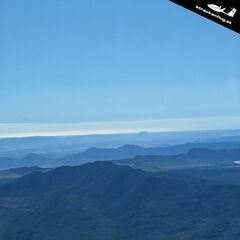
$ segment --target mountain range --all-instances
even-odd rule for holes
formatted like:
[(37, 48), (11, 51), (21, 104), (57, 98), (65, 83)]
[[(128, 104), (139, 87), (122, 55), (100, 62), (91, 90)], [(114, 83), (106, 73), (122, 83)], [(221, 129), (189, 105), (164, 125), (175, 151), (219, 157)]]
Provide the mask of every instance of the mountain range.
[(145, 148), (140, 146), (127, 144), (120, 147), (112, 148), (90, 148), (82, 152), (75, 154), (59, 158), (49, 158), (35, 153), (31, 153), (24, 157), (20, 159), (18, 158), (0, 157), (0, 169), (12, 168), (21, 167), (31, 167), (35, 166), (48, 167), (55, 167), (65, 165), (78, 165), (90, 162), (112, 160), (118, 160), (122, 159), (133, 158), (137, 156), (156, 155), (161, 155), (167, 159), (167, 156), (174, 155), (186, 154), (190, 150), (194, 148), (202, 149), (206, 148), (214, 150), (223, 149), (240, 149), (240, 142), (210, 142), (208, 143), (189, 143), (178, 145), (165, 147)]
[(186, 154), (180, 154), (168, 156), (154, 155), (149, 155), (137, 156), (133, 158), (119, 160), (115, 160), (114, 163), (122, 165), (128, 165), (132, 167), (148, 171), (154, 171), (185, 169), (192, 168), (209, 167), (213, 167), (215, 168), (221, 166), (235, 166), (239, 163), (240, 157), (240, 149), (224, 149), (216, 150), (201, 148), (190, 149)]
[(174, 173), (163, 172), (156, 174), (133, 169), (128, 166), (118, 166), (110, 162), (96, 162), (74, 167), (61, 167), (45, 173), (34, 172), (0, 186), (0, 240), (73, 240), (77, 239), (92, 240), (160, 240), (203, 240), (238, 240), (240, 233), (239, 227), (240, 217), (240, 189), (238, 185), (227, 183), (220, 183)]
[[(210, 142), (240, 142), (240, 129), (233, 129), (231, 130), (222, 130), (200, 131), (166, 132), (144, 132), (120, 134), (98, 134), (74, 136), (62, 136), (28, 137), (6, 138), (0, 138), (0, 157), (22, 158), (29, 153), (36, 153), (51, 158), (59, 158), (77, 153), (82, 152), (93, 146), (100, 148), (111, 148), (123, 145), (124, 144), (137, 145), (148, 148), (153, 147), (162, 147), (170, 145), (177, 145), (191, 142), (195, 143)], [(201, 147), (208, 147), (206, 146), (198, 146)]]

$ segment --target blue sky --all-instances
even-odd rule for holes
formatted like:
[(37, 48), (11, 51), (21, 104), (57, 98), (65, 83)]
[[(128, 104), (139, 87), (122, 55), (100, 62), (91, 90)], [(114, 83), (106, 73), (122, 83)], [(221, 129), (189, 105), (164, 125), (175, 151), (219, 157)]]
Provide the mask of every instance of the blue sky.
[[(1, 31), (0, 46), (0, 123), (37, 123), (46, 124), (59, 123), (63, 124), (86, 122), (143, 121), (167, 119), (196, 118), (216, 118), (240, 116), (240, 69), (239, 65), (240, 47), (240, 35), (180, 7), (167, 0), (163, 1), (123, 0), (119, 1), (105, 0), (20, 0), (1, 0), (0, 5), (0, 27)], [(226, 128), (232, 127), (226, 123)]]

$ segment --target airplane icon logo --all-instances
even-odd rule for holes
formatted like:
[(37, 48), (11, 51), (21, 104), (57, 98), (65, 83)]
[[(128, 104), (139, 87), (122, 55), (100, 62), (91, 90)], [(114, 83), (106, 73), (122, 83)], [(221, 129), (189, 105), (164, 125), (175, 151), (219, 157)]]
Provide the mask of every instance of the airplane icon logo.
[(232, 8), (230, 12), (228, 13), (225, 12), (226, 8), (222, 8), (222, 6), (220, 6), (213, 4), (208, 4), (208, 7), (216, 12), (218, 12), (228, 15), (230, 17), (234, 17), (235, 13), (236, 15), (237, 10), (236, 8)]

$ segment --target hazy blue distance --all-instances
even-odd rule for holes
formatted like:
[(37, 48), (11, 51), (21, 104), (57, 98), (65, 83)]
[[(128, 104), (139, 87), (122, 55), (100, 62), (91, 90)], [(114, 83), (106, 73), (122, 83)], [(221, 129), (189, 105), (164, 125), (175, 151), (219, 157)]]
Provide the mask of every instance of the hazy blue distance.
[[(239, 58), (240, 52), (239, 35), (182, 8), (168, 1), (158, 1), (124, 0), (120, 1), (104, 0), (67, 0), (34, 0), (10, 1), (2, 0), (0, 4), (0, 26), (1, 30), (0, 45), (0, 123), (61, 123), (131, 121), (155, 120), (173, 118), (192, 118), (215, 117), (217, 123), (217, 118), (223, 117), (240, 116), (240, 77)], [(230, 123), (226, 128), (231, 128)]]

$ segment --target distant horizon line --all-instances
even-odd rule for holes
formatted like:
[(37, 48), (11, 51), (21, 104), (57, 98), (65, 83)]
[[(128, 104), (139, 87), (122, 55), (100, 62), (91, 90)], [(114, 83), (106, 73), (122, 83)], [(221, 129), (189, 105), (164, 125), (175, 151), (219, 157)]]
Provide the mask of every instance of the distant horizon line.
[(233, 128), (228, 129), (212, 129), (204, 130), (206, 129), (198, 130), (179, 130), (157, 131), (152, 132), (150, 131), (129, 132), (118, 132), (106, 133), (102, 133), (76, 134), (68, 134), (64, 135), (60, 134), (52, 135), (48, 134), (50, 135), (30, 135), (8, 136), (0, 136), (0, 139), (10, 139), (29, 138), (33, 138), (56, 137), (72, 137), (89, 136), (93, 136), (98, 135), (96, 136), (109, 135), (125, 135), (130, 134), (128, 135), (135, 134), (148, 134), (167, 133), (178, 133), (201, 132), (228, 131), (240, 131), (240, 128)]
[(36, 137), (75, 136), (117, 134), (134, 134), (144, 132), (154, 133), (167, 132), (178, 132), (201, 131), (205, 131), (236, 130), (240, 129), (240, 116), (233, 116), (231, 117), (212, 117), (190, 118), (178, 118), (154, 120), (142, 120), (122, 121), (96, 122), (62, 123), (0, 123), (0, 138), (13, 138)]

